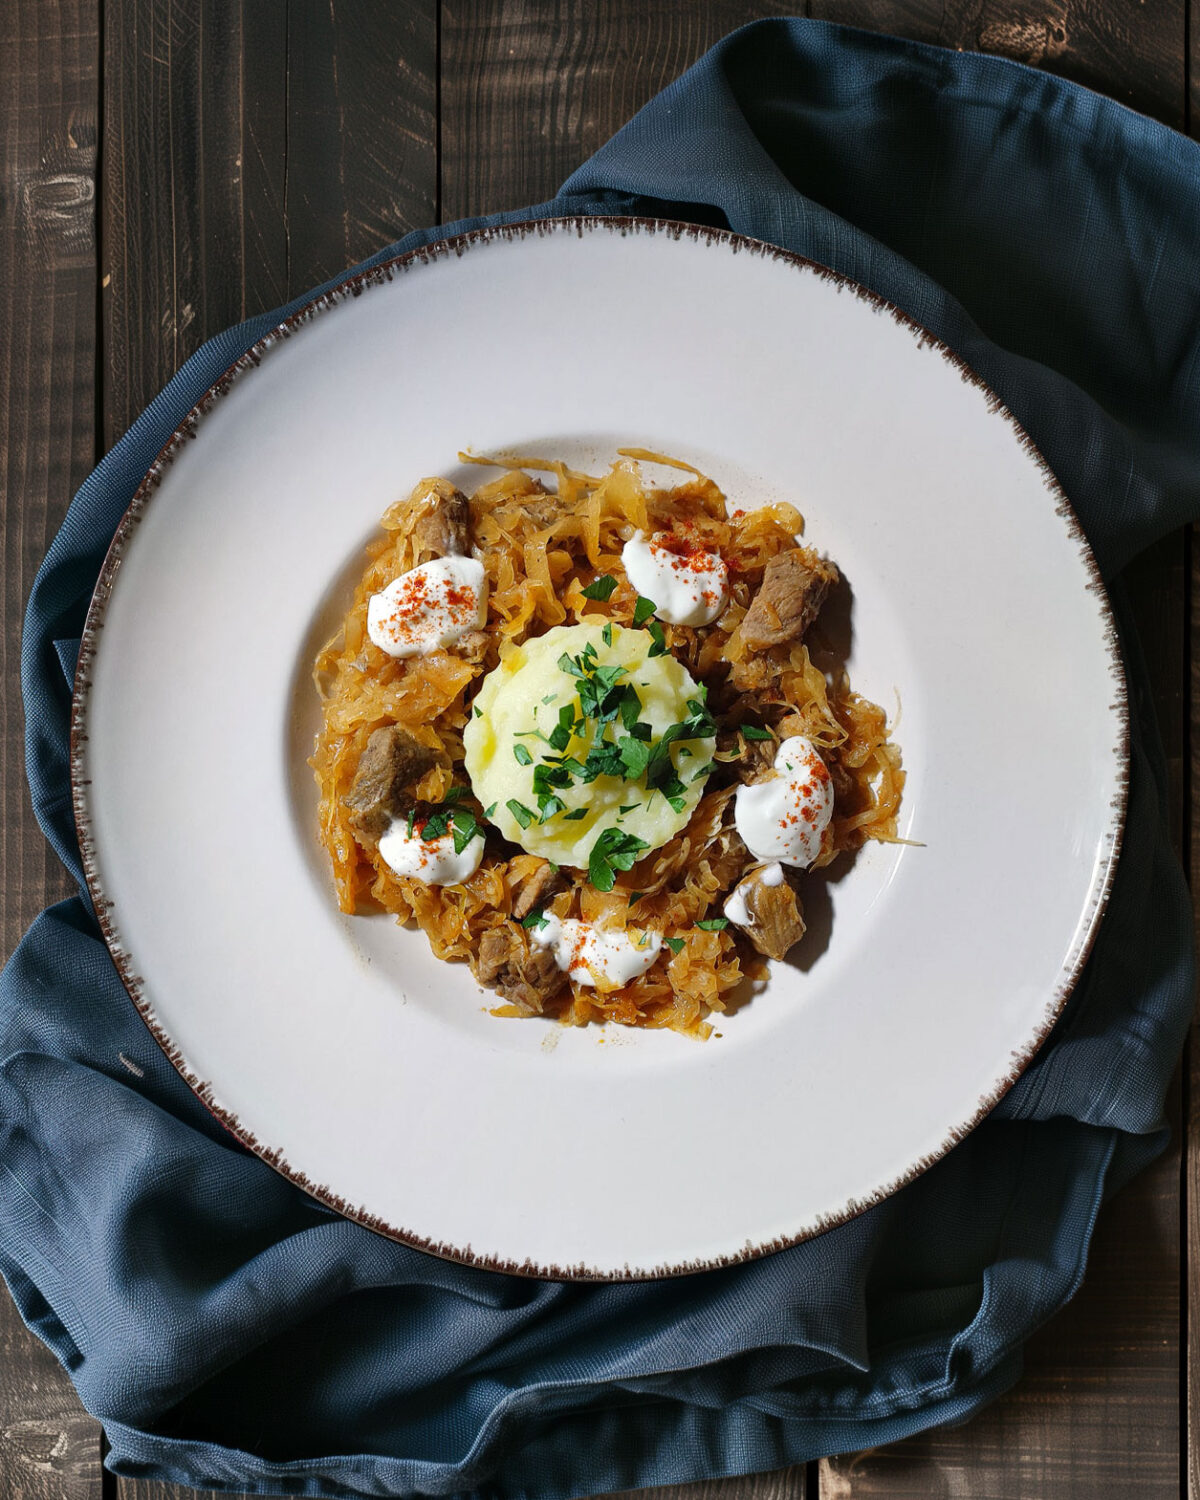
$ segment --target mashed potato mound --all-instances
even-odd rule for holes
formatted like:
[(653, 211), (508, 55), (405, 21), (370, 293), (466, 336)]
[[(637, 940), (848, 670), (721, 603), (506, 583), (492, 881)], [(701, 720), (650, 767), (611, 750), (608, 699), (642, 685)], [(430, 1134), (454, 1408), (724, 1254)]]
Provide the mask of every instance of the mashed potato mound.
[[(601, 732), (609, 744), (623, 740), (627, 729), (620, 718), (601, 728), (581, 708), (580, 679), (559, 664), (565, 657), (601, 669), (621, 669), (618, 686), (634, 688), (641, 705), (637, 720), (650, 726), (654, 743), (675, 726), (687, 720), (702, 692), (684, 666), (670, 654), (650, 655), (654, 640), (645, 630), (585, 624), (554, 628), (507, 651), (479, 688), (463, 738), (465, 767), (476, 796), (489, 810), (490, 821), (512, 842), (557, 864), (587, 869), (590, 853), (604, 830), (612, 828), (643, 841), (647, 851), (660, 848), (685, 827), (701, 797), (713, 760), (715, 738), (677, 739), (667, 749), (682, 790), (674, 793), (674, 804), (662, 790), (648, 786), (645, 773), (633, 780), (605, 774), (588, 781), (579, 776), (553, 792), (563, 806), (541, 821), (534, 776), (539, 766), (559, 766), (564, 755), (583, 765)], [(546, 743), (568, 709), (576, 728), (562, 748)]]

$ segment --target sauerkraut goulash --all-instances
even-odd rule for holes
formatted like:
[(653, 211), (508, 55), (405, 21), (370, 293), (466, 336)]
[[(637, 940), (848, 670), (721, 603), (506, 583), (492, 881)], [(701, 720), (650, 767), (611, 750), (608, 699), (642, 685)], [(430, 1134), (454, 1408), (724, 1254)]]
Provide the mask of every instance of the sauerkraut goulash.
[[(468, 497), (443, 478), (426, 479), (387, 512), (344, 626), (314, 664), (324, 719), (312, 762), (320, 789), (320, 835), (332, 863), (340, 909), (350, 914), (375, 904), (425, 930), (437, 958), (466, 961), (480, 983), (499, 992), (502, 1016), (552, 1015), (573, 1025), (602, 1020), (708, 1035), (707, 1018), (765, 958), (781, 960), (803, 936), (802, 875), (871, 839), (894, 840), (904, 777), (883, 709), (852, 692), (844, 673), (815, 665), (804, 640), (839, 572), (832, 562), (798, 542), (803, 517), (788, 503), (731, 513), (718, 486), (688, 465), (629, 449), (598, 479), (556, 463), (524, 460)], [(668, 464), (688, 477), (669, 489), (648, 485), (638, 460)]]

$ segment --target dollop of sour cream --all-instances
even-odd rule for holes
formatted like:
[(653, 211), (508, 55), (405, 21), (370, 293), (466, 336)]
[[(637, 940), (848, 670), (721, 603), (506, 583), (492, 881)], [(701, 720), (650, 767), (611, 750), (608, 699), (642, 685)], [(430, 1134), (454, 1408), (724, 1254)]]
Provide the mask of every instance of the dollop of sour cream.
[(562, 920), (547, 912), (531, 932), (532, 941), (542, 947), (552, 949), (558, 967), (581, 985), (595, 987), (600, 982), (609, 987), (621, 987), (648, 970), (663, 947), (661, 934), (646, 929), (635, 938), (625, 931), (600, 929), (588, 922), (576, 919)]
[(775, 862), (765, 865), (740, 882), (723, 905), (723, 912), (729, 921), (745, 928), (753, 927), (755, 922), (746, 902), (747, 887), (756, 880), (761, 886), (776, 887), (784, 882), (784, 873), (781, 863)]
[(657, 617), (669, 623), (695, 627), (709, 624), (717, 618), (725, 604), (728, 590), (728, 571), (720, 555), (689, 548), (664, 534), (656, 534), (646, 541), (642, 532), (638, 530), (623, 547), (622, 560), (629, 581), (639, 594), (655, 603)]
[(409, 834), (407, 820), (397, 819), (379, 839), (379, 853), (395, 874), (420, 880), (429, 885), (441, 886), (458, 884), (466, 880), (479, 868), (486, 842), (480, 833), (467, 843), (460, 854), (456, 852), (452, 832), (426, 842), (417, 827)]
[(427, 654), (452, 644), (468, 631), (482, 627), (486, 620), (487, 586), (483, 563), (468, 557), (452, 556), (435, 559), (400, 575), (382, 591), (371, 596), (368, 605), (368, 635), (373, 642), (392, 657), (403, 658)]
[(754, 857), (800, 868), (809, 867), (820, 852), (822, 837), (833, 813), (834, 793), (830, 774), (810, 740), (802, 735), (784, 739), (774, 760), (774, 775), (758, 783), (738, 787), (735, 802), (735, 826)]

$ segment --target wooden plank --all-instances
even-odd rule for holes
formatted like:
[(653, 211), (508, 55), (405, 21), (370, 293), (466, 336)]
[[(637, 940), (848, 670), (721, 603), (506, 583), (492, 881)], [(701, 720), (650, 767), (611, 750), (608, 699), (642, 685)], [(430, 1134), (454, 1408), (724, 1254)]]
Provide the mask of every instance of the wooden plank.
[[(103, 235), (105, 366), (102, 403), (104, 440), (111, 444), (201, 341), (245, 316), (274, 307), (434, 217), (436, 204), (436, 14), (431, 0), (409, 0), (383, 8), (369, 0), (332, 0), (325, 6), (281, 6), (254, 0), (202, 0), (190, 6), (163, 5), (157, 0), (107, 0)], [(123, 1500), (183, 1500), (195, 1493), (181, 1486), (119, 1478), (113, 1492)]]
[(503, 7), (492, 0), (446, 0), (442, 7), (442, 217), (447, 220), (523, 206), (551, 197), (562, 181), (652, 97), (728, 32), (754, 19), (796, 13), (797, 6), (785, 0), (693, 0), (683, 6), (668, 0), (614, 0), (599, 7), (582, 0), (527, 0)]
[(287, 259), (283, 212), (286, 165), (286, 12), (279, 6), (255, 6), (252, 0), (206, 0), (197, 6), (161, 5), (155, 0), (107, 0), (105, 25), (104, 144), (102, 239), (104, 346), (102, 409), (104, 446), (110, 446), (200, 342), (234, 321), (284, 300), (287, 293)]
[(1040, 0), (1033, 5), (1017, 0), (969, 0), (949, 6), (932, 0), (810, 0), (809, 15), (819, 18), (963, 50), (1002, 55), (1074, 80), (1178, 128), (1183, 128), (1185, 107), (1180, 64), (1186, 49), (1187, 0), (1154, 0), (1152, 6), (1125, 0), (1080, 6), (1065, 0)]
[(110, 445), (201, 341), (245, 317), (277, 305), (433, 218), (436, 193), (435, 98), (436, 17), (429, 0), (381, 8), (364, 0), (291, 8), (245, 0), (202, 0), (193, 6), (163, 5), (157, 0), (107, 0), (103, 244), (106, 371), (103, 406), (105, 442)]
[[(1168, 1153), (1125, 1189), (1100, 1215), (1085, 1284), (1076, 1299), (1029, 1342), (1025, 1377), (1016, 1388), (961, 1429), (934, 1431), (880, 1450), (828, 1460), (821, 1465), (821, 1500), (907, 1500), (934, 1494), (969, 1494), (975, 1500), (1097, 1500), (1135, 1495), (1141, 1500), (1172, 1499), (1179, 1491), (1181, 1456), (1180, 1415), (1180, 1084), (1177, 1078), (1170, 1101), (1175, 1138)], [(1155, 546), (1127, 572), (1168, 756), (1174, 827), (1182, 833), (1185, 764), (1184, 545), (1178, 534)]]
[[(18, 648), (24, 606), (38, 565), (74, 491), (94, 462), (95, 228), (99, 21), (97, 0), (65, 0), (51, 11), (37, 0), (12, 0), (0, 9), (0, 76), (6, 83), (0, 107), (0, 345), (0, 534), (2, 549), (3, 628), (0, 639), (5, 709), (0, 745), (0, 861), (0, 938), (6, 958), (37, 911), (73, 888), (35, 823), (25, 787)], [(26, 1330), (6, 1292), (0, 1289), (0, 1493), (28, 1500), (100, 1500), (100, 1428), (81, 1408), (67, 1377), (51, 1354)]]
[[(1190, 1500), (1200, 1500), (1200, 1038), (1194, 1021), (1185, 1054), (1184, 1091), (1186, 1137), (1183, 1196), (1186, 1236), (1184, 1248), (1186, 1277), (1184, 1311), (1186, 1427), (1186, 1492)], [(1190, 533), (1190, 757), (1187, 807), (1189, 875), (1200, 929), (1200, 528), (1193, 526)], [(1186, 128), (1193, 138), (1200, 139), (1200, 6), (1189, 0)]]
[[(1184, 1087), (1186, 1137), (1183, 1197), (1186, 1236), (1184, 1248), (1186, 1273), (1184, 1331), (1185, 1348), (1184, 1379), (1186, 1407), (1186, 1493), (1190, 1500), (1200, 1500), (1200, 1039), (1194, 1019), (1185, 1054)], [(1190, 535), (1190, 775), (1188, 803), (1189, 866), (1197, 925), (1200, 930), (1200, 527), (1192, 527)], [(1193, 32), (1193, 86), (1200, 71), (1200, 41)], [(1191, 114), (1192, 130), (1200, 132), (1200, 109)]]
[[(1179, 1483), (1179, 1300), (1174, 1288), (1181, 1154), (1178, 1145), (1107, 1209), (1100, 1222), (1087, 1282), (1076, 1303), (1029, 1344), (1027, 1377), (1016, 1390), (960, 1432), (932, 1433), (877, 1453), (831, 1461), (821, 1466), (821, 1494), (863, 1500), (949, 1492), (988, 1498), (1173, 1494)], [(1179, 129), (1186, 122), (1186, 94), (1181, 74), (1188, 24), (1186, 0), (1144, 8), (1115, 3), (1081, 9), (1060, 0), (1046, 0), (1034, 9), (1005, 0), (978, 0), (958, 8), (920, 0), (811, 0), (811, 15), (958, 48), (999, 53), (1088, 85)], [(1156, 677), (1156, 699), (1169, 752), (1174, 812), (1181, 827), (1185, 772), (1182, 694), (1184, 622), (1181, 546), (1174, 538), (1141, 562), (1134, 577), (1141, 629)], [(1200, 1472), (1192, 1455), (1196, 1498), (1200, 1500)], [(1195, 1266), (1200, 1245), (1200, 1224), (1190, 1262)], [(1193, 1288), (1193, 1304), (1200, 1319), (1200, 1288)], [(1172, 1105), (1181, 1108), (1179, 1084)], [(1191, 1139), (1200, 1143), (1200, 1120)]]
[[(961, 1493), (983, 1496), (1165, 1494), (1177, 1481), (1177, 1153), (1159, 1163), (1112, 1206), (1099, 1231), (1088, 1284), (1074, 1305), (1030, 1346), (1028, 1375), (1019, 1390), (960, 1433), (932, 1435), (873, 1455), (822, 1465), (821, 1493), (842, 1496)], [(443, 7), (443, 200), (447, 217), (493, 211), (543, 199), (635, 110), (727, 30), (774, 8), (731, 5), (612, 6), (602, 28), (586, 6), (530, 4), (500, 14), (486, 0)], [(1176, 123), (1180, 117), (1183, 11), (1175, 2), (1141, 24), (1136, 47), (1110, 8), (1071, 20), (1070, 35), (1053, 2), (1043, 24), (1011, 4), (959, 8), (897, 0), (813, 0), (811, 14), (955, 46), (984, 48), (1052, 67)], [(1177, 799), (1180, 785), (1179, 697), (1182, 590), (1176, 561), (1170, 609), (1155, 621), (1150, 646), (1171, 682), (1170, 728)], [(1162, 556), (1150, 564), (1150, 584), (1162, 577)], [(1151, 585), (1142, 590), (1143, 603), (1157, 597)]]
[(1087, 1277), (1078, 1297), (1029, 1342), (1025, 1375), (1014, 1389), (961, 1428), (932, 1431), (888, 1447), (821, 1463), (820, 1500), (924, 1500), (928, 1496), (963, 1495), (975, 1500), (1104, 1500), (1133, 1495), (1142, 1500), (1174, 1500), (1179, 1491), (1178, 1216), (1179, 1144), (1123, 1192), (1100, 1216)]
[(288, 162), (286, 216), (289, 246), (290, 296), (335, 274), (415, 228), (431, 225), (437, 219), (436, 77), (437, 67), (437, 0), (331, 0), (326, 6), (290, 7), (288, 45)]
[(805, 1465), (798, 1465), (790, 1468), (749, 1477), (738, 1477), (629, 1491), (593, 1498), (593, 1500), (805, 1500)]

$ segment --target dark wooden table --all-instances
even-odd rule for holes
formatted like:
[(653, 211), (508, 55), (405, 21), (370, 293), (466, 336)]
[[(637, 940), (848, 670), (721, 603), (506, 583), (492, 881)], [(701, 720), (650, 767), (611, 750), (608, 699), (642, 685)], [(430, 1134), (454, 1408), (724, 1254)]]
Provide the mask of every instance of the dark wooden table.
[[(0, 6), (0, 445), (4, 468), (4, 684), (0, 912), (6, 954), (39, 908), (69, 887), (31, 817), (23, 775), (17, 656), (22, 611), (36, 567), (81, 479), (193, 349), (227, 324), (286, 300), (415, 227), (542, 200), (643, 103), (731, 28), (761, 16), (796, 12), (767, 0), (139, 0), (5, 0)], [(1024, 1381), (966, 1427), (767, 1476), (659, 1492), (676, 1500), (800, 1500), (963, 1496), (978, 1500), (1165, 1500), (1182, 1492), (1200, 1500), (1200, 1463), (1185, 1441), (1192, 1394), (1197, 1216), (1189, 1201), (1200, 1152), (1187, 1060), (1172, 1097), (1178, 1127), (1174, 1148), (1102, 1212), (1085, 1284), (1076, 1301), (1030, 1342)], [(996, 52), (1066, 75), (1183, 131), (1200, 126), (1200, 24), (1190, 24), (1186, 0), (812, 0), (806, 14), (958, 47)], [(178, 1487), (117, 1479), (100, 1468), (104, 1439), (55, 1361), (29, 1333), (0, 1290), (0, 1500), (182, 1500)], [(1184, 860), (1200, 833), (1200, 800), (1190, 796), (1190, 730), (1200, 698), (1191, 676), (1191, 641), (1196, 638), (1189, 537), (1174, 536), (1130, 570), (1173, 774), (1173, 815)]]

